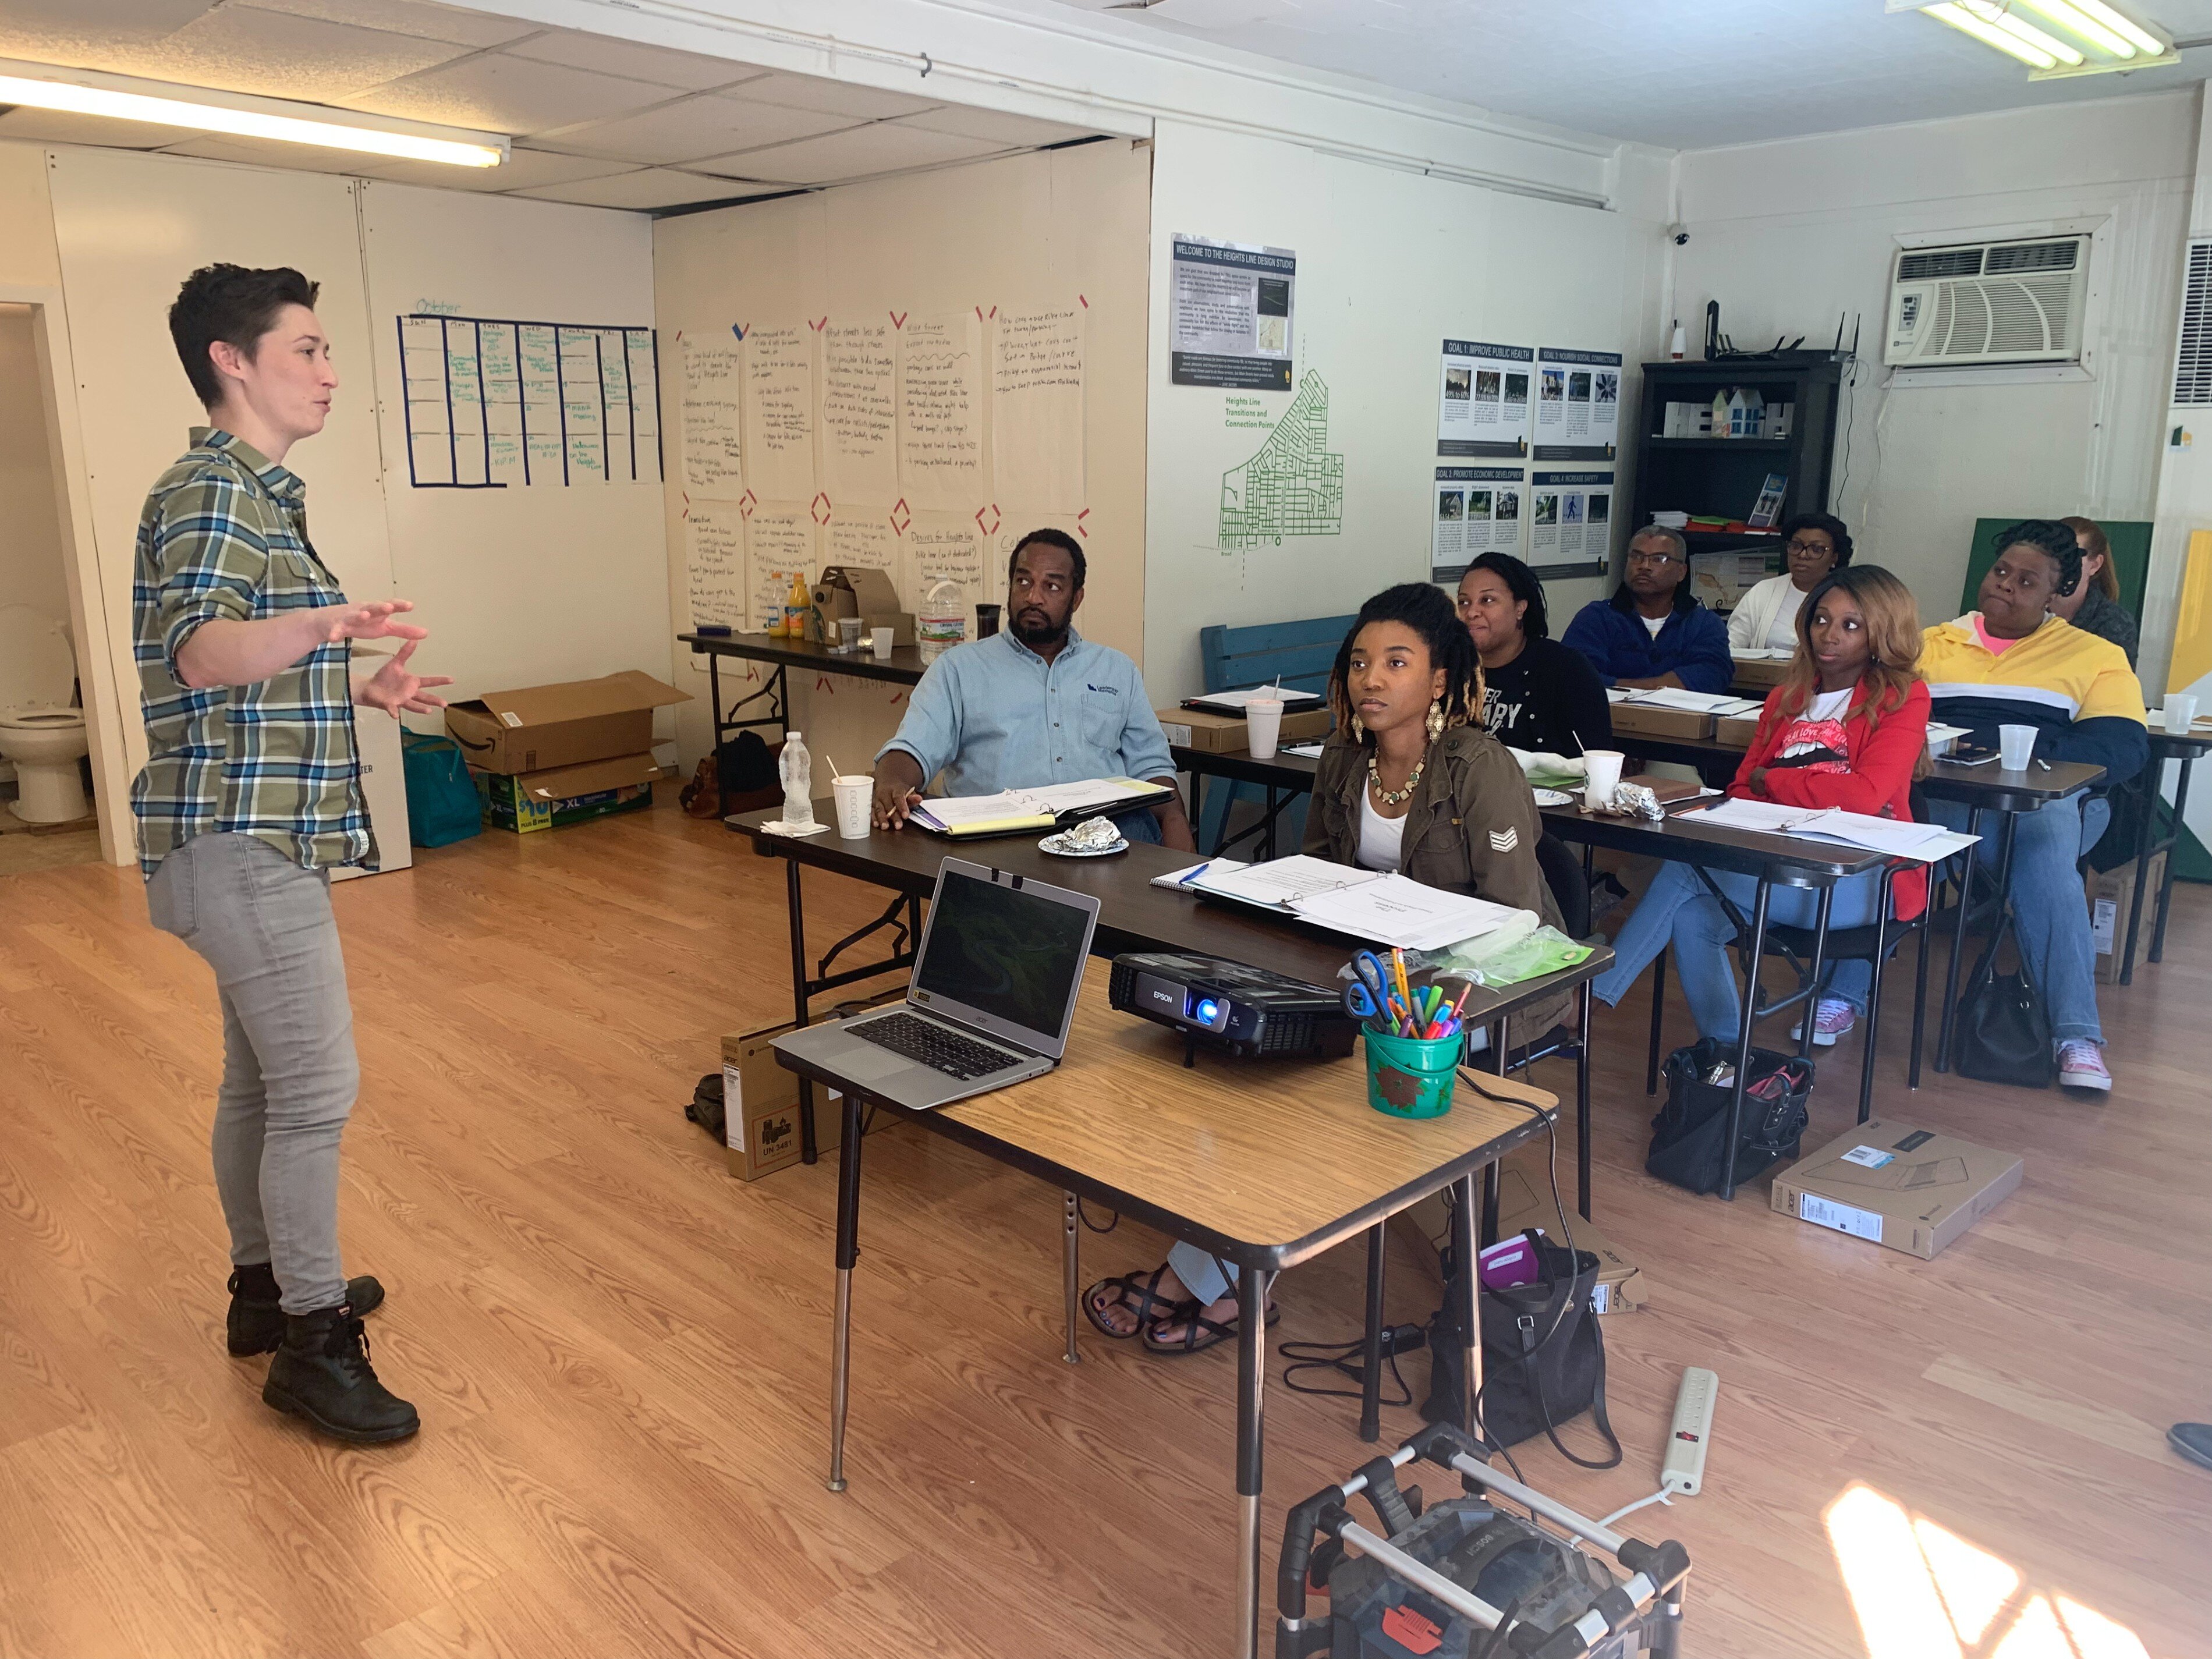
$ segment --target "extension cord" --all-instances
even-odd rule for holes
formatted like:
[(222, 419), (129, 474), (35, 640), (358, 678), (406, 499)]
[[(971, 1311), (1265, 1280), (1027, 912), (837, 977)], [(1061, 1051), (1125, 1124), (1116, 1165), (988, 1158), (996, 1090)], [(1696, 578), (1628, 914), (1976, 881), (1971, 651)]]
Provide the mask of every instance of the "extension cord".
[(1686, 1367), (1680, 1384), (1662, 1466), (1661, 1486), (1663, 1492), (1692, 1496), (1701, 1490), (1718, 1389), (1717, 1374), (1705, 1368)]

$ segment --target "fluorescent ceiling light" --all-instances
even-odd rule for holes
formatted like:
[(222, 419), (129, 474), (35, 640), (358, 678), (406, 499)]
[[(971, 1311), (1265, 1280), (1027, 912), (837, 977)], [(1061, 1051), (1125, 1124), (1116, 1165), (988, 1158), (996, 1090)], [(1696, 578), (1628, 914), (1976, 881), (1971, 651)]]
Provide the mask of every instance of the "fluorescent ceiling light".
[(2124, 37), (2105, 26), (2072, 0), (2022, 0), (2024, 3), (2053, 24), (2087, 41), (2092, 47), (2116, 59), (2124, 61), (2136, 57), (2137, 48)]
[(0, 103), (469, 167), (500, 167), (507, 157), (507, 142), (501, 137), (408, 122), (391, 122), (309, 106), (32, 64), (0, 61)]
[(2012, 15), (2005, 5), (1994, 3), (1994, 0), (1957, 0), (1960, 6), (1984, 22), (2006, 32), (2039, 52), (2069, 66), (2078, 66), (2085, 62), (2084, 55), (2077, 49)]
[(2172, 49), (2170, 43), (2164, 41), (2103, 0), (2072, 0), (2079, 9), (2129, 40), (2140, 51), (2154, 58), (2167, 54)]
[(1922, 8), (1926, 14), (1966, 33), (2036, 69), (2057, 68), (2058, 58), (1967, 12), (1960, 5), (1947, 2)]

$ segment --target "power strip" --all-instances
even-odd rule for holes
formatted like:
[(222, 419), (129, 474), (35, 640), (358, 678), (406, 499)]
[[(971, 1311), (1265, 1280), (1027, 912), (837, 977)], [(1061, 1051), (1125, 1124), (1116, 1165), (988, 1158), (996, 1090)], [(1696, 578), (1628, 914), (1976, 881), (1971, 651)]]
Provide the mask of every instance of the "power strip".
[(1705, 1368), (1686, 1367), (1680, 1384), (1663, 1462), (1661, 1486), (1663, 1492), (1694, 1495), (1701, 1490), (1718, 1389), (1717, 1374)]

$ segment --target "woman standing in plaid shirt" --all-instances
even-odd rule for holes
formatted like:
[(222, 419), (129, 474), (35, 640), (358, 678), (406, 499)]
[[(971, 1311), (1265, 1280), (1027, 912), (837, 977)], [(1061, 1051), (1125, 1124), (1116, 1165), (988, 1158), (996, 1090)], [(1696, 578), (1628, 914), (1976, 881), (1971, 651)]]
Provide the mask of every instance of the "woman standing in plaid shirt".
[[(337, 380), (314, 307), (319, 288), (294, 270), (214, 265), (192, 273), (168, 314), (173, 339), (210, 422), (149, 492), (137, 537), (133, 592), (135, 640), (149, 755), (131, 790), (153, 922), (186, 943), (214, 968), (223, 1017), (226, 1058), (212, 1137), (216, 1182), (232, 1240), (228, 1345), (234, 1356), (275, 1352), (262, 1397), (337, 1438), (369, 1443), (402, 1439), (420, 1427), (415, 1408), (382, 1387), (371, 1367), (362, 1317), (384, 1299), (375, 1279), (343, 1277), (336, 1232), (339, 1140), (360, 1081), (343, 959), (327, 888), (331, 867), (377, 865), (374, 839), (362, 798), (355, 705), (389, 716), (441, 709), (443, 678), (415, 675), (408, 662), (427, 630), (398, 619), (406, 600), (351, 605), (307, 539), (303, 482), (282, 465), (293, 444), (323, 429)], [(351, 640), (402, 641), (372, 678), (351, 679)]]

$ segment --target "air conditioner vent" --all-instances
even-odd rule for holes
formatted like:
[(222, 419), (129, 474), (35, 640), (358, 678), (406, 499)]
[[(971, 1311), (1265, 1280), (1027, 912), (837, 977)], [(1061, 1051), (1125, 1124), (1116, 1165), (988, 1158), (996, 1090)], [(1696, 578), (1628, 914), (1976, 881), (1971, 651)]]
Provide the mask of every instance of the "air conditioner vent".
[(2077, 265), (2079, 242), (2071, 238), (2062, 240), (2002, 245), (1988, 248), (1982, 274), (1993, 276), (2038, 271), (2071, 270)]
[(2184, 303), (2172, 401), (2177, 405), (2212, 405), (2212, 240), (2190, 243), (2185, 277)]
[(1899, 261), (1898, 280), (1907, 281), (1981, 274), (1984, 249), (1978, 247), (1904, 254)]

